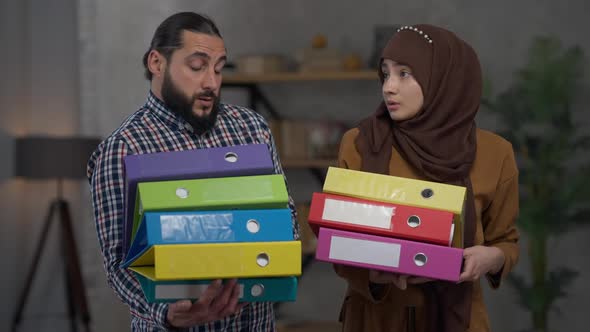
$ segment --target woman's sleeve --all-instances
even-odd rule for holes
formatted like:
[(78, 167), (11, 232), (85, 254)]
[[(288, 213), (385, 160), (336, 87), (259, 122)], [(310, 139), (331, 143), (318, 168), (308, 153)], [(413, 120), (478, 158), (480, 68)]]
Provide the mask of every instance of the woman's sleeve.
[(519, 195), (518, 172), (512, 147), (510, 145), (510, 150), (503, 162), (501, 174), (494, 196), (490, 204), (482, 214), (482, 219), (484, 238), (484, 245), (498, 248), (504, 253), (505, 261), (501, 270), (495, 274), (486, 276), (492, 288), (498, 288), (502, 281), (513, 268), (517, 262), (519, 255), (519, 249), (518, 245), (519, 237), (519, 232), (516, 226), (516, 221), (519, 211)]

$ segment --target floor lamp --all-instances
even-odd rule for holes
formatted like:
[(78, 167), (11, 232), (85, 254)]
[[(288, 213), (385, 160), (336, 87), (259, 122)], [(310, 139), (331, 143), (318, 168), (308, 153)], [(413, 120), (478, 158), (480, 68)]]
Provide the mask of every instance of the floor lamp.
[(68, 202), (64, 199), (62, 183), (64, 179), (80, 179), (85, 178), (87, 160), (100, 141), (95, 138), (69, 137), (65, 138), (51, 137), (25, 137), (16, 139), (15, 156), (15, 175), (27, 179), (46, 179), (56, 180), (57, 186), (57, 194), (50, 204), (48, 210), (30, 269), (27, 275), (24, 288), (18, 301), (12, 324), (12, 331), (16, 331), (22, 319), (23, 313), (47, 238), (50, 227), (55, 219), (59, 222), (65, 274), (65, 284), (68, 314), (72, 331), (77, 331), (79, 317), (84, 327), (85, 331), (89, 331), (90, 316), (77, 248), (73, 230), (70, 210)]

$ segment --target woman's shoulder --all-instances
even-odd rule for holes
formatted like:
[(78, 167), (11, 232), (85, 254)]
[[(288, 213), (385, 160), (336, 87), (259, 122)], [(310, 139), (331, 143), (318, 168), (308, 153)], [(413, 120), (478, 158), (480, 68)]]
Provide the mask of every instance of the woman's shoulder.
[(493, 150), (500, 152), (512, 152), (512, 144), (504, 138), (497, 134), (490, 131), (479, 128), (476, 130), (477, 144), (478, 149), (483, 149), (488, 151)]
[(477, 148), (475, 166), (474, 168), (489, 176), (497, 172), (498, 179), (503, 180), (513, 177), (518, 173), (513, 148), (511, 143), (501, 136), (490, 131), (478, 128), (476, 133), (477, 141)]
[(346, 131), (343, 136), (341, 141), (344, 142), (354, 142), (359, 133), (359, 129), (357, 126)]
[(355, 127), (346, 131), (342, 137), (339, 150), (338, 157), (338, 166), (351, 169), (360, 169), (361, 162), (361, 158), (357, 150), (355, 142), (356, 139), (359, 134), (359, 129)]

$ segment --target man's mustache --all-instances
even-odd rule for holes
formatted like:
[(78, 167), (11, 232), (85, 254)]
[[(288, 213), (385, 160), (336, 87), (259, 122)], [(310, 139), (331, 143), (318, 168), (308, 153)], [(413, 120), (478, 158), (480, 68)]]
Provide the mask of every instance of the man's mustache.
[(216, 99), (217, 97), (217, 96), (213, 90), (206, 90), (193, 96), (193, 101), (199, 98), (203, 97), (208, 98), (212, 98)]

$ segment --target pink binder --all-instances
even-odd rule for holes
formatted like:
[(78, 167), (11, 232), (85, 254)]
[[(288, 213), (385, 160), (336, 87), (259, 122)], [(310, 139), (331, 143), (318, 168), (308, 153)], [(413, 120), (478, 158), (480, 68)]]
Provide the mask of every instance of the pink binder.
[(463, 259), (463, 249), (435, 245), (417, 242), (331, 229), (321, 227), (319, 231), (318, 243), (316, 253), (316, 259), (322, 261), (365, 268), (424, 277), (455, 282), (459, 281)]

